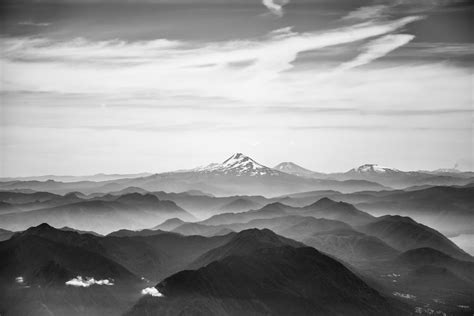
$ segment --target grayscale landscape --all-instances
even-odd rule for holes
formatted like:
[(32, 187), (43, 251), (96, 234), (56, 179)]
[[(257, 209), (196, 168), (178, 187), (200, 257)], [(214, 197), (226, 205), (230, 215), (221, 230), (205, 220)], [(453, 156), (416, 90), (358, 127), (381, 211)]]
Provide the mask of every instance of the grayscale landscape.
[(0, 280), (0, 316), (101, 316), (106, 315), (143, 316), (285, 316), (474, 315), (474, 253), (473, 8), (471, 1), (341, 0), (6, 0), (0, 2)]

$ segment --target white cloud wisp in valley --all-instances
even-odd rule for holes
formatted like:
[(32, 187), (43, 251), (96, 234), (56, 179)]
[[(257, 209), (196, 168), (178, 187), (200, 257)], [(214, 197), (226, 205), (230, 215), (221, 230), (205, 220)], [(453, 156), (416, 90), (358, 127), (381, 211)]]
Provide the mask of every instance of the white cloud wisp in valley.
[(161, 297), (164, 295), (158, 291), (155, 287), (149, 287), (144, 289), (141, 292), (142, 295), (149, 295), (155, 297)]
[(67, 285), (77, 287), (89, 287), (92, 285), (103, 285), (110, 286), (114, 285), (113, 281), (108, 279), (98, 280), (92, 277), (86, 277), (78, 276), (64, 283)]

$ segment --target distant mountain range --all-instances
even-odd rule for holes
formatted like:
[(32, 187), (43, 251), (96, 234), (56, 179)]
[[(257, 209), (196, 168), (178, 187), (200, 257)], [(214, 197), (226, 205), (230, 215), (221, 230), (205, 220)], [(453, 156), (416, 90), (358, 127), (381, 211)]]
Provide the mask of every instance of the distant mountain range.
[(431, 228), (421, 224), (408, 217), (394, 216), (384, 216), (377, 218), (359, 210), (348, 203), (337, 202), (324, 198), (315, 203), (301, 208), (288, 206), (280, 203), (269, 204), (260, 209), (237, 213), (226, 213), (213, 216), (201, 222), (188, 223), (175, 219), (166, 221), (153, 229), (167, 230), (186, 235), (192, 235), (215, 236), (225, 234), (231, 231), (239, 231), (252, 228), (270, 229), (283, 236), (297, 240), (345, 260), (363, 260), (390, 257), (400, 252), (421, 247), (431, 247), (457, 258), (464, 260), (472, 260), (472, 257), (439, 232)]
[(237, 153), (220, 163), (213, 163), (206, 166), (192, 169), (156, 174), (148, 174), (108, 175), (100, 174), (92, 176), (78, 177), (60, 177), (50, 176), (0, 179), (0, 190), (24, 190), (45, 191), (62, 194), (75, 191), (87, 194), (101, 192), (105, 193), (123, 190), (129, 187), (136, 187), (149, 191), (188, 192), (205, 192), (215, 195), (262, 195), (271, 196), (313, 190), (334, 190), (346, 193), (367, 190), (380, 190), (392, 188), (404, 188), (413, 186), (434, 185), (465, 185), (474, 182), (474, 172), (455, 172), (451, 170), (443, 170), (427, 172), (423, 171), (413, 171), (407, 172), (371, 164), (364, 165), (344, 173), (334, 173), (326, 174), (309, 170), (291, 162), (280, 163), (273, 168), (262, 165), (251, 158), (241, 153)]
[(149, 194), (130, 193), (119, 196), (107, 196), (102, 199), (85, 200), (74, 198), (69, 203), (52, 207), (46, 207), (29, 211), (17, 212), (0, 215), (0, 220), (2, 227), (11, 230), (22, 230), (39, 224), (45, 222), (57, 227), (68, 226), (83, 230), (91, 230), (100, 233), (107, 233), (111, 231), (123, 228), (137, 229), (146, 227), (150, 222), (154, 223), (162, 221), (172, 217), (177, 217), (187, 220), (195, 220), (195, 217), (181, 208), (171, 201), (165, 201), (158, 199), (155, 195)]
[(106, 181), (122, 179), (127, 178), (136, 178), (148, 176), (152, 175), (152, 173), (147, 173), (125, 174), (108, 174), (98, 173), (100, 174), (82, 176), (54, 175), (35, 176), (21, 177), (4, 177), (0, 178), (0, 182), (19, 181), (46, 181), (51, 180), (59, 182), (69, 182), (92, 181)]
[(474, 187), (469, 186), (433, 186), (414, 188), (407, 190), (386, 190), (377, 192), (371, 191), (364, 191), (347, 194), (333, 191), (317, 191), (303, 192), (295, 194), (290, 194), (277, 197), (276, 199), (295, 206), (301, 206), (313, 203), (323, 197), (327, 197), (337, 201), (343, 201), (354, 205), (359, 209), (374, 215), (379, 216), (389, 214), (409, 216), (429, 226), (446, 233), (453, 234), (457, 232), (465, 232), (474, 231), (471, 224), (474, 219), (474, 200), (472, 197), (474, 194)]
[(365, 164), (342, 173), (322, 173), (309, 170), (291, 162), (286, 162), (276, 165), (275, 169), (291, 174), (308, 177), (322, 179), (331, 179), (343, 181), (346, 180), (364, 180), (378, 183), (385, 186), (395, 188), (405, 188), (413, 186), (426, 185), (465, 185), (474, 182), (474, 172), (464, 172), (454, 169), (440, 169), (433, 171), (402, 171), (394, 168), (386, 167), (375, 164)]
[(192, 189), (211, 193), (215, 195), (227, 195), (231, 194), (244, 195), (263, 195), (270, 196), (280, 192), (293, 192), (308, 188), (329, 188), (345, 192), (352, 192), (362, 190), (378, 190), (386, 188), (378, 184), (363, 180), (351, 180), (345, 181), (318, 179), (297, 176), (276, 170), (262, 165), (245, 155), (237, 152), (222, 163), (217, 163), (206, 166), (188, 170), (158, 174), (148, 177), (127, 181), (123, 185), (140, 187), (148, 190), (185, 191)]
[[(355, 206), (358, 210), (378, 216), (389, 214), (409, 216), (416, 220), (436, 229), (451, 234), (468, 233), (472, 228), (470, 224), (474, 218), (472, 211), (474, 204), (472, 198), (474, 187), (431, 187), (411, 190), (367, 191), (352, 193), (343, 193), (331, 190), (311, 191), (270, 198), (256, 195), (217, 197), (207, 194), (194, 192), (168, 193), (162, 191), (152, 192), (134, 187), (130, 187), (109, 194), (97, 193), (86, 195), (76, 192), (60, 195), (47, 192), (19, 193), (21, 192), (0, 191), (0, 220), (0, 228), (11, 230), (20, 230), (47, 221), (57, 227), (70, 226), (76, 229), (89, 231), (97, 229), (104, 233), (119, 229), (140, 229), (153, 227), (170, 218), (177, 217), (186, 221), (204, 219), (224, 213), (241, 213), (251, 210), (268, 209), (275, 203), (274, 208), (282, 208), (286, 210), (304, 208), (301, 215), (311, 211), (309, 205), (319, 202), (320, 206), (326, 197), (333, 201), (346, 203), (334, 204), (342, 208)], [(351, 219), (334, 217), (339, 213), (335, 212), (328, 214), (320, 213), (320, 216), (347, 221), (353, 224)], [(105, 214), (118, 214), (109, 219)], [(280, 215), (289, 215), (284, 211), (280, 210)], [(265, 214), (262, 210), (253, 215)], [(241, 216), (236, 214), (228, 218)], [(213, 230), (206, 234), (215, 234)], [(138, 214), (144, 215), (142, 220)], [(81, 213), (74, 210), (83, 210)], [(91, 221), (91, 217), (97, 220)]]

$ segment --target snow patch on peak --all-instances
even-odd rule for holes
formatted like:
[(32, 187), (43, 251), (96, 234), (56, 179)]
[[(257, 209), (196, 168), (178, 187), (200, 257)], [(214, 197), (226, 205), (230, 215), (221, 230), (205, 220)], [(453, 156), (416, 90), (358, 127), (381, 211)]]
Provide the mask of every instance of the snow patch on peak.
[(373, 172), (378, 173), (394, 172), (398, 172), (399, 170), (387, 167), (382, 166), (375, 164), (365, 164), (355, 169), (356, 172), (363, 173)]
[(207, 166), (191, 169), (195, 172), (210, 173), (219, 173), (227, 175), (246, 176), (250, 176), (269, 175), (276, 176), (281, 174), (277, 171), (272, 169), (258, 163), (249, 157), (241, 153), (236, 153), (221, 163), (212, 163)]

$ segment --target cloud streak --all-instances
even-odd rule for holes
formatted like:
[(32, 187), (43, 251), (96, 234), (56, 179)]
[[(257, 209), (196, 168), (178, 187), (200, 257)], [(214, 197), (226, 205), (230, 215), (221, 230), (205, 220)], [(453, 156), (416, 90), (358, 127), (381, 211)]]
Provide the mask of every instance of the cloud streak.
[[(183, 42), (164, 39), (134, 42), (116, 41), (102, 41), (96, 42), (80, 39), (64, 42), (60, 42), (38, 38), (2, 38), (1, 43), (4, 49), (1, 60), (9, 82), (3, 82), (2, 89), (6, 91), (28, 90), (43, 91), (54, 91), (58, 93), (138, 93), (142, 95), (157, 92), (157, 86), (162, 94), (183, 95), (192, 95), (196, 97), (218, 97), (243, 101), (268, 99), (270, 89), (274, 91), (271, 81), (285, 78), (284, 72), (292, 69), (299, 53), (337, 45), (347, 44), (388, 34), (420, 19), (417, 15), (388, 22), (363, 23), (322, 32), (296, 33), (287, 28), (273, 32), (263, 39), (208, 43)], [(379, 42), (373, 42), (373, 48), (367, 48), (366, 56), (353, 63), (369, 62), (373, 56), (385, 52), (384, 47), (389, 46), (396, 38), (400, 42), (401, 36)]]
[(342, 71), (365, 65), (373, 61), (386, 55), (392, 51), (400, 47), (405, 45), (415, 38), (413, 35), (403, 34), (397, 34), (395, 35), (388, 35), (381, 37), (369, 42), (364, 48), (362, 53), (352, 60), (348, 62), (344, 63), (338, 67), (337, 71)]
[(269, 9), (271, 13), (275, 15), (280, 17), (283, 16), (283, 6), (287, 4), (290, 1), (288, 0), (280, 0), (281, 4), (276, 2), (275, 0), (262, 0), (262, 4)]
[(45, 27), (52, 25), (50, 24), (52, 23), (42, 22), (24, 21), (20, 22), (19, 21), (18, 25), (25, 26)]
[(367, 6), (361, 7), (353, 11), (348, 13), (347, 15), (343, 17), (343, 20), (361, 20), (374, 19), (384, 17), (389, 7), (385, 5), (374, 5), (372, 6)]

